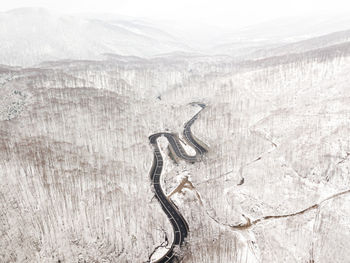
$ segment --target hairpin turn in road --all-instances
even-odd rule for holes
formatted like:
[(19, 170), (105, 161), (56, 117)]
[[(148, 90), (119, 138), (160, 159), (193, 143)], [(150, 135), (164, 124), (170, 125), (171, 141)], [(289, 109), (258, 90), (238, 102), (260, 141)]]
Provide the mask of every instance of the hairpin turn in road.
[(203, 154), (207, 152), (207, 147), (193, 136), (191, 130), (191, 126), (205, 107), (205, 104), (197, 103), (202, 109), (184, 125), (184, 129), (183, 134), (185, 139), (197, 153), (193, 156), (188, 155), (185, 151), (176, 135), (171, 133), (157, 133), (149, 136), (149, 139), (154, 148), (154, 159), (150, 174), (153, 186), (155, 191), (155, 195), (173, 227), (174, 237), (171, 247), (161, 258), (153, 262), (160, 263), (166, 263), (175, 262), (178, 258), (174, 251), (175, 246), (181, 247), (183, 245), (184, 241), (188, 234), (189, 230), (188, 224), (171, 200), (166, 196), (161, 187), (160, 180), (163, 164), (163, 159), (157, 141), (158, 138), (162, 136), (166, 137), (169, 143), (171, 148), (178, 158), (180, 158), (192, 163), (200, 161)]

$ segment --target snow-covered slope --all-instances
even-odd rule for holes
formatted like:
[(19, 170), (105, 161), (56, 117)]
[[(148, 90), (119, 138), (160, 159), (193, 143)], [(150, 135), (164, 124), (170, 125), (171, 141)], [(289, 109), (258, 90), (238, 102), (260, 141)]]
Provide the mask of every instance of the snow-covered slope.
[[(320, 48), (329, 45), (339, 43), (348, 33), (350, 22), (350, 18), (347, 16), (332, 17), (326, 16), (318, 17), (307, 17), (283, 18), (254, 25), (249, 26), (239, 30), (228, 32), (221, 36), (222, 43), (213, 46), (209, 51), (215, 54), (226, 54), (237, 57), (245, 56), (261, 56), (278, 55), (295, 52), (303, 52), (311, 49)], [(277, 53), (278, 49), (281, 52)]]
[(32, 65), (46, 60), (73, 59), (92, 59), (101, 58), (101, 54), (106, 53), (114, 53), (124, 55), (149, 56), (161, 53), (176, 51), (187, 51), (190, 49), (176, 38), (165, 32), (159, 29), (137, 21), (111, 20), (105, 20), (81, 18), (73, 16), (65, 16), (54, 14), (44, 9), (38, 8), (25, 8), (14, 10), (0, 14), (0, 64), (17, 65)]
[(265, 57), (278, 56), (286, 54), (290, 54), (301, 53), (308, 51), (320, 49), (319, 50), (332, 46), (344, 44), (350, 42), (350, 30), (345, 30), (343, 31), (337, 32), (317, 37), (289, 44), (281, 45), (279, 47), (267, 49), (262, 49), (251, 54), (251, 57)]
[[(147, 136), (160, 131), (181, 132), (184, 124), (199, 110), (189, 102), (200, 101), (208, 104), (192, 127), (193, 134), (210, 147), (202, 162), (193, 164), (182, 162), (176, 163), (168, 156), (167, 141), (160, 141), (164, 159), (163, 182), (164, 190), (169, 194), (187, 177), (187, 185), (170, 196), (191, 228), (186, 244), (181, 250), (184, 263), (251, 263), (350, 262), (348, 247), (350, 240), (350, 117), (350, 44), (344, 32), (304, 41), (291, 53), (287, 48), (277, 56), (236, 62), (229, 56), (202, 55), (184, 52), (173, 52), (148, 58), (116, 55), (112, 52), (102, 60), (77, 60), (71, 59), (41, 63), (29, 68), (0, 66), (0, 262), (146, 262), (158, 246), (172, 240), (172, 228), (151, 190), (149, 174), (154, 152)], [(129, 32), (127, 40), (133, 41), (135, 33), (153, 35), (163, 39), (172, 39), (144, 22), (109, 19), (108, 28), (118, 24), (119, 32)], [(105, 22), (69, 18), (74, 26), (79, 21), (106, 26)]]

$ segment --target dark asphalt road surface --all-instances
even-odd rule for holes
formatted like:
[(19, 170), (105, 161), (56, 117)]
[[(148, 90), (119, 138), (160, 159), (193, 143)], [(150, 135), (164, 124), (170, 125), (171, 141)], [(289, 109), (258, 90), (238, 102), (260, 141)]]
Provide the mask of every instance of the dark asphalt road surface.
[(150, 136), (149, 139), (154, 148), (154, 159), (150, 174), (153, 185), (155, 191), (155, 195), (173, 227), (174, 235), (174, 239), (171, 247), (164, 256), (155, 262), (157, 263), (165, 263), (176, 262), (177, 258), (174, 252), (175, 245), (180, 247), (183, 245), (184, 241), (188, 234), (189, 228), (186, 221), (169, 198), (167, 198), (161, 187), (160, 180), (163, 164), (163, 160), (157, 141), (158, 138), (162, 136), (166, 137), (172, 149), (178, 157), (192, 163), (200, 160), (200, 158), (207, 150), (196, 141), (191, 132), (191, 126), (198, 117), (198, 116), (205, 107), (205, 104), (197, 103), (202, 109), (190, 120), (185, 124), (183, 134), (186, 140), (196, 151), (196, 155), (192, 156), (188, 155), (183, 148), (177, 136), (171, 133), (157, 133)]

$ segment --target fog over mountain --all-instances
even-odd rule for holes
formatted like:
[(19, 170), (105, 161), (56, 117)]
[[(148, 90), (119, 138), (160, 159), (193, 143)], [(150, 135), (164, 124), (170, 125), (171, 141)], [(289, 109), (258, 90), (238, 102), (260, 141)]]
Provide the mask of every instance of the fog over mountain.
[(128, 262), (237, 263), (330, 263), (350, 263), (348, 248), (350, 240), (350, 24), (344, 17), (325, 17), (305, 19), (282, 19), (240, 29), (202, 24), (184, 26), (173, 22), (106, 14), (61, 15), (41, 8), (20, 8), (0, 14), (0, 262), (80, 262)]
[(102, 59), (104, 54), (110, 53), (119, 55), (149, 57), (165, 53), (178, 52), (185, 52), (210, 54), (229, 55), (235, 57), (251, 53), (261, 49), (276, 47), (308, 38), (346, 29), (344, 25), (349, 25), (350, 19), (342, 18), (331, 20), (324, 18), (312, 19), (277, 21), (235, 30), (228, 27), (222, 27), (201, 23), (184, 26), (173, 21), (165, 21), (141, 19), (110, 14), (106, 15), (63, 15), (41, 8), (20, 8), (0, 13), (0, 34), (2, 38), (0, 44), (0, 63), (9, 65), (22, 66), (31, 66), (44, 61), (67, 59), (91, 59), (95, 60)]
[(47, 60), (72, 59), (96, 59), (101, 58), (104, 53), (114, 53), (122, 55), (148, 56), (157, 54), (170, 52), (176, 50), (187, 51), (191, 49), (188, 46), (175, 37), (159, 29), (143, 23), (140, 21), (111, 20), (90, 19), (64, 15), (53, 14), (44, 9), (38, 8), (25, 8), (14, 10), (0, 14), (0, 33), (2, 37), (1, 42), (0, 63), (12, 65), (33, 65)]

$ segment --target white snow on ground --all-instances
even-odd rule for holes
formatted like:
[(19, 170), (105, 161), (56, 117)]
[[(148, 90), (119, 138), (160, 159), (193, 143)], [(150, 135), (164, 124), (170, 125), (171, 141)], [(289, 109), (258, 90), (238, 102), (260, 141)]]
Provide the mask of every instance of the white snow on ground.
[(166, 254), (169, 249), (169, 246), (168, 248), (164, 247), (159, 247), (161, 248), (158, 248), (151, 258), (151, 261), (149, 262), (155, 262), (161, 258), (164, 254)]
[(185, 151), (188, 155), (193, 156), (197, 153), (196, 152), (192, 146), (190, 146), (184, 138), (183, 134), (181, 132), (179, 135), (180, 142), (183, 147)]
[[(346, 41), (334, 46), (326, 43), (338, 43), (339, 39), (346, 39), (346, 34), (328, 35), (321, 44), (315, 39), (288, 47), (298, 52), (283, 56), (284, 50), (269, 50), (283, 55), (239, 62), (218, 56), (166, 55), (151, 59), (111, 58), (105, 61), (58, 61), (31, 68), (0, 67), (0, 202), (4, 213), (0, 214), (0, 262), (144, 262), (165, 239), (165, 234), (172, 240), (172, 227), (154, 196), (149, 176), (153, 158), (153, 149), (148, 140), (148, 135), (164, 131), (182, 133), (184, 124), (199, 110), (188, 103), (203, 100), (208, 106), (191, 128), (194, 135), (211, 147), (202, 162), (191, 164), (181, 161), (177, 165), (168, 158), (167, 139), (160, 137), (159, 142), (164, 160), (162, 183), (167, 195), (187, 176), (192, 185), (171, 197), (189, 224), (190, 232), (185, 246), (182, 250), (184, 263), (309, 262), (326, 263), (333, 262), (346, 263), (350, 261), (347, 249), (350, 240), (349, 207), (350, 135), (350, 44)], [(16, 48), (0, 57), (11, 60), (16, 54)], [(15, 59), (27, 59), (22, 53)], [(193, 150), (184, 145), (189, 154)]]

